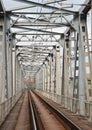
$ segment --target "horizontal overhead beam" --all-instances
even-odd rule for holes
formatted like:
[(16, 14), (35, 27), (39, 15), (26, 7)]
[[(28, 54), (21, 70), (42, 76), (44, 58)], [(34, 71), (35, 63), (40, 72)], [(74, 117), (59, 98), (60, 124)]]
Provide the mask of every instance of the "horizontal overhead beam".
[(61, 35), (63, 35), (63, 33), (54, 32), (52, 31), (53, 32), (49, 31), (39, 29), (31, 28), (30, 28), (19, 26), (14, 25), (13, 28), (17, 28), (26, 30), (39, 32), (50, 33), (54, 35), (58, 35), (56, 34)]
[[(54, 35), (50, 33), (17, 33), (13, 32), (13, 34), (18, 35), (52, 35), (50, 36)], [(54, 34), (56, 35), (61, 35), (59, 34)], [(63, 35), (65, 34), (60, 34)]]
[[(20, 11), (22, 12), (17, 11), (15, 12), (9, 12), (7, 13), (14, 14), (29, 14), (38, 15), (36, 14), (41, 15), (51, 15), (53, 13), (51, 12), (28, 12)], [(61, 15), (61, 12), (54, 12), (53, 15)], [(65, 14), (66, 14), (66, 13), (65, 12)], [(68, 15), (69, 15), (69, 14), (68, 13)]]
[(43, 7), (49, 9), (57, 10), (65, 12), (71, 14), (75, 14), (76, 12), (77, 11), (72, 11), (61, 8), (59, 8), (57, 7), (44, 4), (35, 2), (34, 1), (22, 0), (15, 0), (13, 1), (18, 1), (23, 2), (27, 4), (31, 4), (37, 6)]
[[(18, 22), (15, 20), (16, 21), (12, 20), (15, 21), (13, 23), (18, 26), (21, 26), (19, 25), (24, 26), (35, 26), (33, 25), (38, 26), (55, 26), (59, 27), (66, 26), (70, 26), (70, 24), (68, 23), (62, 22), (52, 23), (45, 19), (41, 19), (37, 18), (38, 19), (34, 18), (34, 17), (26, 17), (25, 15), (23, 16), (24, 15), (14, 14), (13, 16), (18, 18), (16, 19), (21, 18), (26, 20), (26, 21), (22, 21)], [(37, 22), (38, 22), (40, 23), (36, 23), (34, 25), (34, 21), (30, 22), (32, 21), (28, 22), (30, 21), (27, 21), (27, 19), (28, 18), (28, 20), (34, 20), (36, 19)], [(12, 16), (11, 14), (10, 16)], [(59, 16), (59, 18), (60, 18), (60, 17)], [(43, 23), (42, 24), (42, 22), (43, 22)]]
[[(21, 26), (19, 25), (24, 26), (41, 26), (39, 27), (44, 26), (42, 27), (46, 26), (46, 28), (49, 27), (59, 27), (70, 26), (69, 22), (66, 23), (64, 22), (51, 23), (51, 22), (45, 19), (41, 19), (37, 18), (37, 19), (33, 17), (28, 17), (24, 16), (26, 15), (23, 16), (23, 15), (16, 14), (18, 15), (14, 14), (14, 17), (17, 17), (17, 19), (20, 18), (25, 19), (26, 21), (22, 21), (18, 22), (16, 20), (12, 23), (15, 23), (13, 25)], [(27, 19), (28, 18), (28, 20), (32, 20), (34, 21), (29, 21), (31, 22), (27, 21)], [(38, 23), (36, 23), (34, 24), (35, 19)], [(42, 24), (42, 22), (43, 22), (43, 23)]]
[(54, 42), (58, 42), (58, 40), (42, 40), (44, 41), (40, 40), (32, 40), (34, 41), (28, 40), (17, 40), (18, 43), (26, 43), (24, 42), (29, 43), (39, 43), (37, 42), (41, 43)]
[[(7, 10), (7, 12), (13, 11), (20, 10), (28, 8), (37, 7), (34, 5), (35, 6), (31, 5), (26, 5), (24, 6), (12, 8)], [(49, 0), (51, 1), (47, 1), (42, 4), (46, 4), (55, 3), (60, 1), (62, 0), (51, 0), (53, 1)], [(67, 0), (63, 0), (61, 1), (65, 1)]]
[(17, 26), (36, 26), (45, 27), (43, 26), (48, 27), (60, 27), (64, 26), (62, 27), (66, 26), (70, 26), (70, 24), (64, 23), (54, 23), (56, 24), (51, 23), (47, 24), (41, 24), (37, 23), (39, 24), (35, 24), (24, 22), (26, 23), (21, 22), (14, 24)]
[[(29, 53), (37, 53), (48, 54), (53, 52), (48, 51), (50, 52), (46, 51), (35, 51), (33, 50)], [(21, 52), (20, 52), (20, 54), (25, 54)]]
[[(53, 47), (55, 45), (51, 44), (53, 45), (39, 45), (41, 44), (38, 45), (34, 44), (34, 48), (35, 47), (39, 47), (37, 48), (42, 47)], [(16, 47), (26, 47), (30, 48), (33, 47), (33, 45), (16, 45)]]
[[(13, 14), (12, 13), (8, 16), (11, 16), (24, 19), (27, 20), (27, 18), (30, 20), (35, 20), (37, 18), (31, 17), (26, 17), (25, 15)], [(42, 22), (48, 23), (48, 21), (43, 19), (39, 19), (38, 17), (37, 21)]]

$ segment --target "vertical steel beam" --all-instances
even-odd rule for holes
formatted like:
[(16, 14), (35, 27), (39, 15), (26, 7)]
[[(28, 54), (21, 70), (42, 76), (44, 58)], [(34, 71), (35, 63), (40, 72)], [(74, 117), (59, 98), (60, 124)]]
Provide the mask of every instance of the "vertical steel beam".
[(53, 71), (54, 75), (53, 73), (53, 79), (54, 89), (54, 93), (56, 93), (56, 46), (53, 46)]
[(46, 91), (46, 61), (44, 64), (44, 91)]
[(6, 14), (4, 11), (4, 23), (3, 32), (4, 30), (3, 39), (3, 65), (2, 72), (3, 70), (2, 75), (2, 102), (4, 102), (7, 98), (8, 100), (8, 88), (7, 83), (8, 85), (7, 78), (7, 56), (6, 51), (7, 53), (6, 42), (6, 32), (7, 28), (6, 24), (7, 20), (6, 18)]
[(48, 63), (47, 70), (48, 68), (48, 86), (47, 91), (50, 92), (50, 72), (51, 74), (50, 69), (50, 54), (47, 59)]
[[(3, 37), (3, 32), (4, 20), (2, 16), (0, 19), (0, 23), (2, 27), (2, 29), (0, 31), (1, 35), (0, 33), (0, 58), (1, 56), (0, 61), (0, 104), (2, 100), (2, 89), (3, 91), (2, 82), (2, 73), (3, 69), (2, 71), (3, 67), (3, 58), (4, 60), (3, 54), (4, 50)], [(3, 94), (4, 94), (4, 93), (3, 92)]]
[(65, 92), (64, 88), (65, 90), (64, 85), (64, 59), (65, 55), (64, 57), (65, 51), (65, 37), (63, 35), (62, 39), (59, 40), (61, 40), (60, 44), (62, 44), (62, 62), (61, 75), (61, 85), (62, 83), (61, 87), (62, 87), (61, 91), (61, 95), (64, 95), (64, 90)]
[(13, 95), (16, 95), (16, 48), (15, 46), (12, 50), (12, 62), (13, 74)]
[(56, 46), (56, 94), (61, 95), (61, 70), (60, 57), (60, 46)]
[[(79, 98), (82, 100), (86, 100), (84, 99), (90, 100), (92, 96), (91, 92), (91, 88), (92, 82), (91, 78), (90, 63), (89, 53), (88, 42), (88, 36), (87, 32), (86, 17), (88, 17), (84, 14), (80, 14), (80, 18), (79, 20), (80, 24), (79, 31)], [(85, 112), (84, 107), (85, 107), (83, 103), (81, 102), (80, 106), (81, 110), (81, 114), (83, 114), (84, 116)]]
[(74, 66), (74, 81), (73, 92), (73, 96), (74, 98), (78, 98), (78, 96), (79, 90), (78, 92), (79, 88), (79, 84), (78, 86), (79, 78), (79, 44), (78, 46), (79, 38), (79, 34), (76, 32), (74, 32), (75, 42), (74, 41), (75, 52), (74, 59), (75, 57)]
[(85, 96), (86, 92), (86, 83), (85, 78), (86, 80), (85, 73), (85, 61), (84, 54), (83, 41), (83, 37), (81, 27), (81, 16), (80, 14), (79, 26), (80, 24), (79, 31), (79, 99), (81, 100), (80, 105), (80, 112), (83, 116), (84, 115), (84, 111), (85, 111), (84, 106), (85, 105), (81, 102), (86, 99), (86, 94)]
[(16, 92), (17, 94), (20, 90), (19, 89), (19, 65), (17, 57), (16, 58)]
[(53, 61), (53, 54), (51, 54), (50, 65), (51, 63), (50, 68), (50, 83), (51, 87), (50, 85), (51, 88), (50, 89), (53, 94), (54, 90), (54, 74)]
[(50, 74), (50, 80), (49, 91), (51, 92), (52, 91), (52, 87), (53, 83), (52, 82), (52, 54), (49, 54), (50, 57), (49, 60), (50, 71), (49, 76)]
[(44, 90), (48, 91), (48, 61), (47, 60), (45, 61), (46, 67), (46, 81), (45, 83), (46, 87), (45, 85), (46, 89)]
[(91, 1), (91, 22), (90, 20), (91, 24), (91, 47), (92, 45), (92, 0)]
[(12, 73), (12, 34), (8, 32), (7, 37), (7, 72), (8, 86), (8, 98), (12, 97), (13, 95), (13, 81), (12, 76), (13, 78)]
[(43, 86), (42, 84), (43, 89), (42, 89), (44, 92), (45, 88), (45, 64), (43, 64)]
[(69, 36), (67, 35), (65, 39), (65, 43), (64, 52), (64, 94), (65, 96), (69, 96), (68, 88), (69, 82)]

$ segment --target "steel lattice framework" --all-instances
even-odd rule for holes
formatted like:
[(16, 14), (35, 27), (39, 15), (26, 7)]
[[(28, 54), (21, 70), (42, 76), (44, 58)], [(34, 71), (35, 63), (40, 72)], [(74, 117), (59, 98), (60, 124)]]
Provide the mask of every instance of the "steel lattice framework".
[[(63, 9), (66, 8), (61, 6), (59, 5), (62, 4), (63, 0), (61, 1), (58, 0), (44, 1), (41, 3), (40, 1), (38, 2), (23, 0), (18, 0), (23, 3), (28, 4), (27, 6), (15, 8), (10, 10), (6, 10), (6, 14), (9, 20), (10, 20), (10, 24), (7, 30), (7, 31), (12, 33), (15, 38), (15, 40), (16, 46), (19, 51), (18, 56), (20, 60), (24, 64), (27, 66), (27, 62), (29, 66), (30, 62), (28, 61), (33, 62), (31, 66), (35, 64), (39, 66), (39, 61), (41, 66), (42, 64), (45, 59), (52, 50), (52, 48), (53, 46), (58, 44), (59, 43), (59, 39), (65, 35), (62, 32), (62, 27), (71, 27), (72, 29), (72, 25), (71, 23), (68, 19), (67, 16), (73, 16), (79, 12)], [(28, 9), (31, 11), (24, 12), (23, 9)], [(57, 26), (58, 27), (59, 27), (61, 31), (61, 32), (58, 32)], [(26, 44), (26, 47), (23, 46), (23, 42), (24, 43)], [(57, 31), (53, 31), (56, 27)], [(69, 8), (72, 6), (70, 5), (68, 6), (67, 7)], [(30, 50), (34, 50), (35, 51), (30, 51)], [(57, 40), (57, 36), (59, 37)], [(28, 44), (29, 42), (30, 44), (29, 46)], [(40, 47), (38, 46), (41, 45)], [(28, 56), (31, 55), (30, 57)], [(38, 66), (37, 68), (39, 68)], [(32, 70), (34, 70), (33, 68)], [(12, 31), (13, 30), (15, 31)], [(22, 45), (21, 44), (22, 42)], [(26, 53), (27, 52), (29, 53)], [(35, 60), (32, 60), (33, 59)]]
[[(92, 31), (91, 34), (90, 42), (88, 36), (87, 17), (89, 10), (91, 13), (91, 18), (90, 22), (92, 23), (92, 6), (91, 0), (81, 1), (76, 0), (72, 2), (72, 4), (70, 0), (10, 0), (10, 7), (6, 7), (5, 0), (0, 0), (0, 9), (1, 21), (3, 18), (3, 71), (5, 82), (3, 82), (3, 88), (6, 88), (6, 92), (4, 89), (5, 96), (8, 97), (9, 90), (14, 91), (11, 86), (15, 89), (16, 84), (20, 87), (20, 82), (19, 78), (24, 78), (21, 76), (25, 76), (28, 72), (31, 77), (35, 77), (36, 81), (36, 85), (37, 89), (42, 89), (43, 91), (56, 93), (56, 94), (74, 98), (82, 100), (92, 101)], [(85, 105), (80, 102), (80, 111), (81, 115), (84, 115), (85, 109)], [(14, 77), (17, 77), (15, 82)], [(75, 107), (77, 102), (74, 102)], [(92, 30), (92, 24), (91, 25), (91, 32)], [(9, 5), (9, 3), (6, 4)]]

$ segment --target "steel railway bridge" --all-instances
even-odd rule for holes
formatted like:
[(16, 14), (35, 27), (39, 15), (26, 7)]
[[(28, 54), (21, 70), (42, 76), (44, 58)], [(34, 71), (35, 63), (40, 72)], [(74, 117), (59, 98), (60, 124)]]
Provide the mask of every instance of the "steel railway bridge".
[[(0, 64), (0, 130), (30, 130), (43, 129), (54, 130), (53, 127), (49, 126), (45, 128), (45, 123), (42, 123), (42, 128), (39, 124), (39, 120), (42, 120), (37, 117), (36, 107), (34, 102), (38, 101), (34, 95), (35, 94), (41, 95), (41, 97), (52, 102), (57, 105), (60, 105), (60, 108), (68, 112), (66, 115), (70, 114), (69, 120), (72, 120), (70, 116), (74, 115), (73, 119), (78, 118), (83, 126), (84, 123), (84, 129), (78, 122), (77, 124), (78, 120), (74, 122), (80, 129), (87, 130), (92, 130), (92, 66), (92, 0), (53, 0), (0, 0)], [(70, 130), (77, 130), (78, 128), (71, 126), (65, 119), (65, 124), (68, 124), (69, 128), (65, 126), (65, 129)], [(26, 119), (28, 121), (29, 127), (25, 123)], [(12, 112), (15, 110), (18, 115)], [(14, 116), (14, 120), (16, 115), (16, 120), (12, 121)], [(9, 116), (13, 114), (13, 118)], [(31, 121), (33, 122), (32, 126), (31, 126)], [(56, 126), (55, 129), (59, 130)], [(82, 121), (85, 120), (85, 122)]]

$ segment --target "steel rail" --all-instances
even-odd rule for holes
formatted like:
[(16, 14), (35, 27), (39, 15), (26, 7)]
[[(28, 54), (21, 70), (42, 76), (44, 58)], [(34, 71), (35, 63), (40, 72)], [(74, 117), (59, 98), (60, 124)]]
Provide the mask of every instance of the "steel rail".
[(50, 109), (51, 109), (52, 113), (53, 112), (59, 117), (66, 123), (67, 123), (68, 126), (73, 130), (83, 130), (73, 122), (62, 113), (61, 114), (60, 110), (58, 110), (52, 105), (40, 96), (39, 94), (35, 93), (38, 97), (39, 98), (40, 98), (43, 103), (47, 105), (46, 106)]
[(36, 121), (33, 108), (32, 102), (30, 97), (30, 105), (32, 117), (33, 120), (34, 130), (38, 130), (37, 129)]

